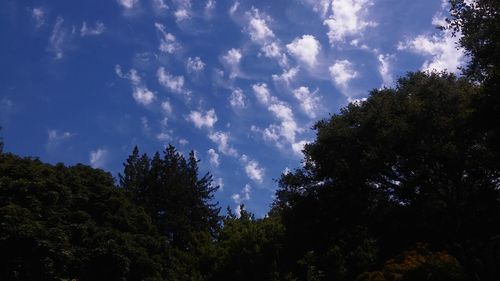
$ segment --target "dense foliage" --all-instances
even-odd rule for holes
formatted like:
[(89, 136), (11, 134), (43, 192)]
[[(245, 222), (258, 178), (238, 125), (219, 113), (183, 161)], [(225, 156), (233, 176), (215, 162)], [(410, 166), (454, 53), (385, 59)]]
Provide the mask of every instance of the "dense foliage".
[(62, 164), (48, 165), (38, 160), (2, 153), (3, 144), (0, 140), (0, 280), (269, 280), (448, 281), (500, 281), (500, 115), (499, 2), (491, 0), (452, 0), (449, 27), (463, 34), (460, 43), (472, 58), (462, 77), (444, 73), (410, 73), (399, 79), (394, 88), (373, 90), (366, 101), (349, 105), (340, 111), (315, 125), (316, 140), (304, 147), (304, 167), (280, 176), (276, 198), (267, 217), (257, 219), (242, 207), (238, 216), (229, 210), (222, 218), (218, 204), (212, 200), (216, 190), (210, 174), (198, 175), (198, 161), (192, 152), (186, 158), (170, 145), (162, 154), (141, 155), (137, 146), (126, 161), (117, 186), (109, 173), (82, 165), (67, 167)]
[(82, 165), (69, 167), (59, 164), (53, 166), (45, 164), (36, 159), (22, 158), (9, 154), (0, 154), (0, 251), (1, 255), (0, 280), (70, 280), (74, 278), (80, 280), (163, 280), (164, 273), (168, 267), (165, 257), (169, 250), (146, 213), (140, 208), (136, 206), (119, 190), (115, 188), (111, 174)]

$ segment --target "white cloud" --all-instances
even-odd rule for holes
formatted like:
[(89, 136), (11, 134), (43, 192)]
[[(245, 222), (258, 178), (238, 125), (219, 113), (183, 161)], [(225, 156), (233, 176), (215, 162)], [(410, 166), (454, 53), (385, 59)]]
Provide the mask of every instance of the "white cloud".
[(256, 97), (259, 102), (265, 105), (268, 105), (271, 101), (271, 95), (269, 91), (266, 83), (261, 83), (257, 84), (251, 85), (254, 93)]
[(136, 70), (135, 69), (131, 69), (128, 73), (123, 73), (123, 71), (120, 65), (115, 65), (115, 72), (119, 78), (130, 80), (133, 85), (137, 85), (141, 83), (141, 79)]
[(98, 149), (90, 152), (90, 160), (89, 158), (90, 163), (93, 168), (103, 168), (107, 160), (108, 154), (109, 154), (107, 150), (102, 148), (100, 148)]
[(231, 196), (232, 199), (235, 204), (240, 204), (245, 201), (247, 201), (251, 199), (251, 193), (252, 189), (250, 185), (248, 184), (246, 184), (244, 188), (239, 192), (241, 193), (236, 193)]
[(35, 22), (36, 29), (37, 28), (39, 28), (45, 24), (46, 18), (46, 13), (44, 9), (40, 7), (35, 7), (37, 8), (33, 8), (31, 12), (32, 17)]
[(307, 87), (302, 86), (294, 90), (293, 93), (295, 97), (300, 103), (302, 110), (311, 118), (316, 118), (317, 116), (317, 112), (322, 108), (321, 104), (321, 100), (317, 95), (317, 90), (313, 92), (310, 92), (309, 88)]
[(218, 145), (218, 151), (226, 155), (230, 156), (237, 157), (238, 154), (236, 150), (229, 144), (229, 140), (230, 136), (228, 132), (224, 132), (219, 131), (211, 133), (208, 136), (211, 141)]
[(350, 81), (358, 76), (358, 74), (352, 67), (352, 63), (351, 63), (347, 60), (337, 60), (334, 65), (330, 66), (329, 69), (330, 74), (334, 82), (337, 86), (338, 87), (344, 90), (345, 90), (348, 85)]
[(47, 146), (47, 150), (51, 151), (55, 149), (63, 142), (72, 138), (76, 135), (75, 133), (67, 132), (61, 132), (57, 130), (48, 130), (47, 134), (48, 134)]
[(214, 181), (215, 186), (217, 186), (220, 188), (217, 190), (222, 191), (224, 190), (224, 183), (223, 178), (220, 177), (218, 178)]
[(379, 62), (379, 66), (378, 70), (383, 82), (383, 86), (384, 86), (388, 87), (392, 85), (393, 81), (393, 79), (391, 73), (390, 64), (390, 60), (393, 59), (393, 56), (380, 54), (377, 57)]
[(151, 129), (149, 125), (149, 119), (148, 121), (147, 117), (143, 116), (142, 118), (141, 116), (141, 122), (142, 130), (145, 135), (149, 135), (151, 131)]
[(169, 141), (173, 138), (172, 137), (169, 133), (165, 132), (160, 132), (160, 133), (156, 135), (156, 139), (160, 141), (165, 141), (163, 142)]
[(268, 26), (264, 17), (259, 13), (258, 9), (253, 8), (252, 11), (247, 13), (249, 20), (247, 28), (249, 34), (252, 41), (260, 43), (266, 42), (270, 39), (274, 38), (274, 34), (272, 30)]
[(237, 89), (233, 90), (229, 98), (230, 103), (233, 108), (236, 109), (241, 109), (246, 107), (246, 100), (245, 96), (243, 92), (240, 88), (235, 88)]
[(304, 35), (300, 38), (295, 38), (291, 43), (286, 45), (288, 52), (293, 56), (299, 61), (306, 64), (307, 66), (312, 67), (317, 63), (317, 57), (321, 48), (319, 41), (315, 39), (315, 37), (311, 35)]
[(123, 8), (128, 9), (132, 9), (138, 2), (138, 0), (117, 0), (118, 4), (120, 4)]
[[(438, 33), (431, 35), (419, 35), (412, 39), (398, 43), (398, 50), (409, 50), (427, 57), (421, 68), (421, 70), (428, 71), (445, 71), (456, 73), (460, 72), (459, 68), (466, 63), (466, 58), (465, 51), (461, 48), (459, 46), (458, 42), (461, 37), (460, 32), (454, 35), (453, 34), (453, 30), (447, 29), (443, 29)], [(441, 0), (441, 10), (436, 13), (432, 20), (432, 24), (438, 27), (447, 26), (446, 17), (449, 7), (449, 1)], [(466, 4), (470, 4), (475, 1), (466, 1)]]
[(218, 167), (220, 165), (219, 158), (219, 154), (213, 149), (209, 149), (207, 152), (210, 164), (214, 167)]
[(193, 57), (188, 57), (187, 64), (188, 65), (186, 65), (189, 72), (199, 72), (204, 70), (205, 64), (200, 58), (201, 57), (197, 57), (191, 58)]
[(162, 12), (160, 11), (167, 10), (169, 8), (167, 4), (166, 4), (164, 0), (153, 0), (153, 4), (157, 12)]
[(191, 111), (187, 119), (187, 120), (192, 122), (197, 128), (207, 127), (208, 128), (212, 128), (217, 121), (218, 119), (213, 108), (203, 114), (203, 112), (193, 111)]
[(239, 64), (242, 58), (242, 54), (240, 49), (231, 48), (222, 58), (223, 62), (225, 62), (231, 72), (230, 77), (232, 79), (238, 76), (239, 70)]
[(270, 42), (272, 43), (265, 44), (261, 49), (265, 56), (271, 58), (276, 58), (281, 56), (282, 55), (280, 46), (275, 42)]
[(292, 148), (295, 153), (299, 155), (301, 155), (305, 145), (309, 143), (310, 142), (306, 141), (302, 140), (304, 141), (300, 141), (296, 143), (294, 143), (292, 144)]
[(136, 102), (144, 105), (148, 105), (152, 103), (155, 99), (155, 94), (151, 91), (145, 87), (141, 86), (135, 86), (133, 92), (133, 97), (136, 101)]
[(63, 48), (66, 43), (67, 38), (68, 36), (67, 31), (63, 26), (64, 20), (62, 17), (58, 16), (56, 20), (56, 22), (53, 28), (49, 41), (49, 45), (48, 50), (53, 53), (54, 53), (56, 59), (62, 59), (63, 57)]
[(160, 67), (157, 71), (157, 76), (159, 83), (170, 91), (176, 93), (181, 93), (185, 92), (184, 87), (184, 77), (182, 76), (176, 76), (172, 75), (166, 71), (164, 67)]
[(174, 15), (175, 17), (177, 22), (180, 22), (188, 19), (191, 18), (191, 7), (192, 5), (190, 0), (174, 0), (173, 2), (175, 3), (176, 7), (176, 12), (175, 10)]
[(318, 13), (320, 14), (321, 18), (325, 18), (330, 9), (331, 4), (332, 0), (305, 0), (308, 4), (313, 6), (313, 10)]
[(180, 49), (180, 45), (173, 34), (166, 32), (165, 26), (163, 24), (159, 23), (155, 23), (155, 26), (158, 31), (162, 34), (163, 38), (161, 38), (160, 42), (160, 46), (157, 48), (161, 51), (165, 53), (172, 54), (177, 50)]
[(142, 82), (141, 78), (135, 69), (131, 69), (128, 73), (123, 73), (120, 65), (115, 65), (115, 72), (120, 78), (129, 80), (131, 83), (133, 91), (133, 97), (137, 103), (141, 104), (146, 106), (152, 103), (156, 98), (155, 93), (149, 90)]
[(90, 36), (97, 36), (102, 34), (105, 30), (105, 25), (101, 22), (96, 22), (94, 26), (94, 27), (87, 26), (87, 23), (85, 22), (84, 21), (80, 30), (80, 35), (81, 37)]
[(171, 103), (169, 101), (165, 101), (163, 102), (162, 102), (161, 106), (163, 110), (163, 112), (167, 115), (173, 114), (172, 113), (173, 111)]
[(304, 131), (298, 125), (294, 118), (293, 112), (289, 105), (275, 97), (271, 95), (266, 83), (261, 83), (252, 85), (253, 90), (256, 97), (259, 102), (267, 107), (268, 111), (272, 113), (276, 119), (280, 122), (279, 125), (273, 124), (261, 131), (264, 139), (268, 141), (273, 141), (279, 148), (283, 148), (283, 141), (292, 145), (296, 140), (296, 134)]
[(256, 160), (252, 160), (247, 156), (243, 154), (241, 158), (241, 160), (244, 164), (245, 168), (245, 171), (248, 177), (252, 180), (257, 183), (262, 183), (264, 178), (265, 170), (259, 166), (259, 164)]
[(205, 5), (205, 13), (206, 15), (210, 15), (216, 7), (216, 1), (214, 0), (207, 0), (206, 4)]
[(185, 139), (179, 139), (179, 141), (178, 141), (180, 145), (184, 146), (190, 143), (189, 142), (189, 141)]
[(329, 30), (327, 34), (331, 45), (337, 42), (342, 42), (346, 36), (353, 36), (360, 35), (363, 30), (367, 27), (377, 26), (375, 22), (365, 20), (367, 13), (367, 9), (372, 3), (368, 0), (332, 0), (331, 5), (332, 15), (324, 21), (324, 25), (328, 26)]
[(240, 4), (237, 0), (230, 8), (229, 11), (229, 13), (232, 17), (234, 14), (237, 10)]
[(190, 10), (185, 9), (181, 8), (183, 9), (179, 9), (174, 12), (174, 15), (176, 19), (177, 22), (182, 21), (190, 18), (189, 11)]
[(242, 57), (241, 51), (238, 49), (233, 48), (229, 50), (226, 55), (223, 56), (223, 60), (227, 63), (231, 65), (234, 65), (239, 64), (240, 61)]
[(439, 35), (434, 35), (430, 36), (424, 35), (420, 35), (412, 39), (405, 42), (400, 42), (398, 45), (398, 50), (405, 50), (407, 49), (427, 57), (427, 59), (420, 68), (425, 71), (433, 71), (431, 70), (441, 71), (446, 70), (450, 72), (457, 73), (459, 72), (459, 67), (465, 63), (465, 55), (463, 49), (456, 47), (460, 36), (453, 37), (451, 30), (445, 30)]
[(292, 80), (296, 77), (299, 71), (299, 67), (295, 67), (287, 70), (283, 70), (283, 73), (280, 75), (273, 74), (272, 77), (274, 81), (282, 81), (287, 85), (289, 85)]
[(304, 131), (299, 127), (294, 119), (293, 113), (290, 107), (281, 101), (280, 103), (275, 103), (269, 106), (268, 110), (272, 112), (275, 116), (281, 122), (280, 127), (280, 134), (284, 139), (290, 143), (294, 143), (295, 141), (296, 133)]

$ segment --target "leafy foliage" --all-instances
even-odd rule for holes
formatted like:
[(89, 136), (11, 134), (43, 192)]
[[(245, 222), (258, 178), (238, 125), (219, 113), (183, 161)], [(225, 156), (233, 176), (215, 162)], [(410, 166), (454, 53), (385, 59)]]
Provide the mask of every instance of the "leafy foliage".
[(169, 251), (144, 211), (132, 204), (122, 192), (114, 187), (113, 180), (108, 173), (81, 165), (66, 167), (61, 164), (54, 166), (43, 164), (38, 159), (22, 158), (9, 154), (1, 154), (0, 159), (0, 249), (3, 261), (0, 265), (0, 280), (63, 280), (67, 279), (90, 280), (162, 280), (167, 264), (164, 257)]
[[(471, 125), (475, 110), (474, 101), (479, 89), (464, 79), (443, 73), (412, 73), (400, 79), (395, 89), (374, 90), (363, 104), (351, 104), (338, 114), (316, 124), (317, 140), (305, 147), (306, 163), (303, 169), (282, 176), (274, 208), (282, 214), (286, 232), (285, 248), (293, 248), (288, 255), (292, 271), (301, 272), (296, 261), (313, 251), (319, 267), (328, 279), (351, 280), (358, 274), (420, 241), (428, 243), (432, 248), (445, 249), (457, 257), (470, 271), (471, 276), (478, 275), (485, 280), (493, 280), (499, 273), (493, 264), (500, 256), (494, 240), (500, 233), (500, 197), (499, 184), (500, 174), (483, 138)], [(484, 252), (486, 248), (497, 249), (493, 254)]]

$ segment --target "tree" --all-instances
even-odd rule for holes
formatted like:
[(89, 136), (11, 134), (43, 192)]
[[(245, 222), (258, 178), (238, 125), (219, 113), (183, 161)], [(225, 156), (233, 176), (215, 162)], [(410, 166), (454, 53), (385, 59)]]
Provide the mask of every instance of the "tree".
[(472, 80), (481, 85), (481, 94), (476, 101), (477, 112), (473, 126), (481, 131), (488, 144), (488, 149), (496, 158), (495, 162), (500, 166), (500, 126), (497, 126), (500, 122), (500, 23), (500, 2), (496, 0), (476, 0), (472, 1), (464, 0), (451, 0), (451, 17), (448, 21), (450, 27), (457, 33), (461, 34), (459, 41), (461, 47), (465, 49), (471, 59), (464, 70), (464, 74)]
[(52, 166), (35, 159), (18, 157), (8, 153), (0, 155), (0, 258), (0, 280), (165, 280), (167, 270), (171, 263), (167, 258), (170, 250), (161, 238), (148, 215), (140, 208), (132, 203), (123, 192), (115, 187), (113, 179), (110, 174), (81, 164), (70, 167), (59, 164)]
[(497, 87), (500, 76), (500, 2), (495, 0), (476, 0), (472, 1), (462, 0), (451, 0), (451, 19), (448, 20), (452, 29), (461, 34), (459, 41), (460, 45), (466, 50), (470, 57), (469, 64), (465, 70), (465, 74), (477, 81), (481, 82), (494, 83)]
[(360, 275), (357, 279), (359, 281), (389, 281), (387, 280), (396, 281), (466, 281), (462, 266), (461, 266), (457, 259), (450, 255), (446, 251), (436, 252), (431, 252), (424, 244), (417, 244), (414, 248), (403, 253), (385, 262), (383, 269), (379, 271), (367, 272)]
[(481, 89), (466, 79), (443, 73), (410, 73), (400, 79), (394, 89), (373, 90), (367, 100), (360, 104), (351, 104), (329, 119), (318, 122), (314, 128), (317, 132), (316, 140), (305, 146), (305, 167), (296, 171), (282, 176), (274, 209), (282, 214), (285, 228), (285, 249), (291, 249), (283, 256), (290, 257), (289, 267), (294, 267), (294, 262), (313, 250), (318, 268), (326, 274), (326, 279), (351, 280), (377, 263), (383, 261), (420, 241), (428, 243), (432, 249), (446, 249), (461, 262), (470, 276), (480, 276), (482, 280), (496, 280), (500, 274), (493, 261), (500, 259), (496, 236), (500, 235), (500, 191), (498, 187), (500, 171), (482, 133), (471, 125), (476, 112), (475, 101)]
[(151, 159), (145, 154), (140, 158), (137, 146), (124, 164), (124, 174), (120, 176), (121, 186), (130, 193), (133, 200), (148, 212), (159, 229), (172, 245), (184, 249), (188, 247), (191, 238), (195, 233), (205, 231), (214, 235), (218, 227), (220, 209), (212, 202), (214, 193), (219, 187), (212, 184), (212, 176), (208, 173), (199, 179), (198, 161), (192, 151), (187, 160), (171, 145), (163, 152), (163, 159), (158, 152)]
[[(3, 151), (4, 143), (3, 141), (3, 138), (0, 137), (0, 155)], [(0, 132), (2, 128), (0, 125)]]

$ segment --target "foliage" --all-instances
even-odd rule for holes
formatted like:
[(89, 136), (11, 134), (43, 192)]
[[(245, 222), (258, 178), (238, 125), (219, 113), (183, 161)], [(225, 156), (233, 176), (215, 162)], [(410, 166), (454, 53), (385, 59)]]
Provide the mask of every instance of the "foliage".
[(217, 262), (212, 280), (279, 280), (278, 266), (281, 244), (280, 240), (282, 235), (283, 229), (278, 217), (274, 217), (261, 219), (255, 219), (253, 215), (241, 208), (241, 213), (239, 218), (228, 209), (228, 214), (223, 221), (224, 226), (220, 233), (217, 245)]
[(208, 173), (198, 179), (198, 162), (193, 151), (186, 160), (171, 144), (164, 152), (163, 159), (158, 152), (151, 159), (145, 154), (139, 157), (139, 151), (136, 146), (124, 165), (124, 175), (120, 175), (121, 187), (129, 193), (133, 201), (145, 208), (162, 234), (166, 236), (172, 245), (182, 248), (187, 248), (191, 236), (198, 232), (207, 231), (214, 235), (218, 228), (220, 208), (217, 207), (217, 203), (212, 203), (213, 195), (219, 186), (212, 186), (212, 176)]
[(418, 243), (415, 248), (405, 252), (395, 258), (388, 260), (381, 271), (367, 272), (360, 275), (357, 279), (359, 281), (445, 281), (458, 281), (465, 280), (463, 270), (458, 260), (444, 251), (434, 253), (428, 250), (426, 246)]
[(121, 191), (115, 188), (110, 174), (81, 165), (66, 167), (61, 164), (54, 166), (44, 164), (36, 159), (18, 157), (11, 154), (1, 154), (0, 159), (0, 249), (3, 261), (0, 265), (0, 280), (58, 280), (65, 279), (92, 280), (162, 280), (167, 265), (165, 255), (169, 252), (146, 213), (141, 209), (133, 205)]
[(456, 32), (460, 32), (461, 36), (459, 40), (460, 45), (464, 48), (471, 58), (465, 72), (470, 77), (479, 82), (492, 82), (500, 78), (500, 2), (495, 0), (476, 0), (472, 1), (460, 0), (451, 0), (451, 17), (448, 21), (452, 29)]
[(478, 88), (464, 79), (445, 73), (410, 73), (407, 77), (401, 78), (395, 89), (374, 90), (366, 101), (360, 104), (350, 104), (338, 114), (316, 124), (317, 139), (305, 147), (305, 168), (282, 176), (274, 208), (282, 214), (285, 228), (285, 248), (293, 248), (286, 256), (291, 258), (289, 265), (295, 273), (299, 271), (295, 261), (313, 251), (326, 279), (351, 280), (358, 274), (419, 241), (424, 241), (436, 248), (447, 249), (466, 265), (471, 275), (479, 275), (485, 280), (493, 280), (499, 271), (491, 263), (500, 257), (500, 251), (484, 253), (484, 250), (495, 245), (494, 239), (500, 234), (500, 192), (498, 188), (500, 174), (481, 134), (470, 126), (475, 113), (474, 100), (478, 93)]

